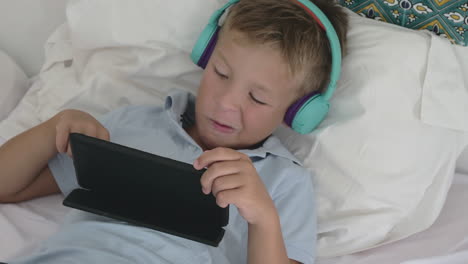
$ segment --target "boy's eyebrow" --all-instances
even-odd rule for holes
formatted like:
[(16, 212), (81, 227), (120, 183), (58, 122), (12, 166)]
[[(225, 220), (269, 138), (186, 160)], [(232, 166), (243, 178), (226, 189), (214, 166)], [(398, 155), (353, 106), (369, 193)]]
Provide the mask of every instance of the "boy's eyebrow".
[[(224, 62), (229, 69), (232, 70), (232, 69), (229, 64), (226, 58), (222, 52), (221, 50), (217, 50), (216, 52)], [(258, 83), (253, 82), (252, 85), (254, 87), (264, 91), (265, 92), (270, 92), (270, 90), (269, 88), (262, 85)]]
[(217, 52), (226, 65), (230, 70), (232, 69), (228, 62), (226, 58), (221, 51), (222, 50), (217, 50)]

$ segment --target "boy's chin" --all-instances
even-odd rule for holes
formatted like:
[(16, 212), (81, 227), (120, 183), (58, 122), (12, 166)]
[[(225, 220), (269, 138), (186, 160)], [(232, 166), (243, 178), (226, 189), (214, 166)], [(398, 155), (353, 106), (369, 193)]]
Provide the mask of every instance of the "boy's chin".
[[(204, 150), (208, 150), (220, 147), (235, 149), (243, 149), (250, 148), (256, 145), (265, 139), (260, 139), (256, 142), (246, 142), (246, 140), (241, 140), (238, 133), (227, 134), (225, 135), (208, 130), (201, 130), (198, 134), (199, 143)], [(251, 140), (254, 141), (253, 137)]]
[(225, 139), (215, 138), (217, 139), (202, 138), (202, 142), (203, 146), (201, 147), (205, 150), (208, 150), (213, 149), (219, 147), (229, 148), (237, 150), (243, 149), (247, 149), (260, 143), (249, 144), (251, 143), (241, 142), (237, 141), (239, 140), (231, 139)]
[(209, 136), (203, 137), (205, 136), (201, 136), (201, 142), (203, 145), (202, 147), (206, 150), (213, 149), (219, 147), (223, 147), (227, 148), (238, 149), (240, 145), (240, 144), (231, 138), (216, 136), (218, 137)]

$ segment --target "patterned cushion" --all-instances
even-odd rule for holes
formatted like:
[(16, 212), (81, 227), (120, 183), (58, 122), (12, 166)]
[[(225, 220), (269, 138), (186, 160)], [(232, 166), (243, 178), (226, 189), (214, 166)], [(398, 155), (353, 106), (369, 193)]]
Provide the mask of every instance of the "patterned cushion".
[(429, 30), (438, 35), (448, 38), (452, 43), (456, 43), (465, 46), (468, 44), (468, 0), (337, 0), (340, 4), (363, 16), (370, 18), (395, 24), (412, 29), (424, 29)]

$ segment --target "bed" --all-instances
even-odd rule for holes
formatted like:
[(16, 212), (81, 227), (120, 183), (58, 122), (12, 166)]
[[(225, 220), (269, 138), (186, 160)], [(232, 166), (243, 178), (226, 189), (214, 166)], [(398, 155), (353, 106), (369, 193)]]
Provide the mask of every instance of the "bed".
[[(439, 36), (370, 20), (350, 12), (349, 54), (344, 58), (342, 78), (333, 99), (329, 116), (312, 135), (298, 136), (285, 127), (275, 132), (315, 176), (319, 219), (319, 264), (446, 264), (468, 263), (468, 211), (465, 206), (468, 194), (468, 47), (451, 44)], [(173, 87), (195, 91), (201, 71), (187, 58), (192, 44), (211, 12), (225, 1), (219, 0), (184, 0), (184, 16), (179, 16), (181, 5), (172, 1), (79, 1), (44, 0), (40, 1), (15, 0), (0, 3), (0, 145), (18, 133), (48, 118), (61, 109), (68, 108), (82, 109), (98, 115), (126, 104), (162, 103), (165, 94)], [(54, 195), (17, 204), (0, 204), (0, 262), (30, 253), (38, 244), (59, 229), (61, 221), (70, 209), (61, 205), (62, 195)]]

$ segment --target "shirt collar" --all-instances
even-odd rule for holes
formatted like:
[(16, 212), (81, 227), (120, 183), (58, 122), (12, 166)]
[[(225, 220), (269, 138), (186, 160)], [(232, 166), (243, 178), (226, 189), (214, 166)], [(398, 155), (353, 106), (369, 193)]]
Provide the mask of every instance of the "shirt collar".
[(272, 154), (276, 156), (282, 157), (292, 161), (297, 164), (302, 166), (302, 163), (290, 152), (289, 152), (277, 137), (271, 134), (264, 142), (260, 147), (253, 149), (243, 149), (239, 151), (247, 155), (252, 158), (253, 157), (258, 157), (265, 158), (268, 154)]
[(194, 118), (195, 108), (195, 97), (192, 93), (178, 89), (174, 89), (174, 90), (170, 92), (165, 101), (165, 110), (174, 121), (181, 126), (183, 125), (182, 121), (188, 119), (183, 119), (184, 114), (190, 118), (194, 123), (195, 117)]
[[(195, 122), (195, 96), (189, 92), (177, 89), (171, 92), (167, 97), (165, 103), (165, 110), (169, 115), (180, 127), (183, 131), (184, 122)], [(264, 141), (262, 145), (254, 149), (242, 149), (238, 151), (247, 155), (252, 158), (256, 157), (263, 158), (270, 154), (288, 159), (302, 166), (302, 164), (293, 154), (288, 151), (276, 136), (271, 135)]]

